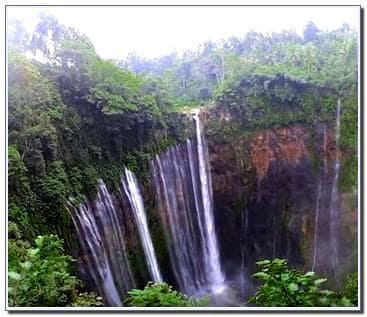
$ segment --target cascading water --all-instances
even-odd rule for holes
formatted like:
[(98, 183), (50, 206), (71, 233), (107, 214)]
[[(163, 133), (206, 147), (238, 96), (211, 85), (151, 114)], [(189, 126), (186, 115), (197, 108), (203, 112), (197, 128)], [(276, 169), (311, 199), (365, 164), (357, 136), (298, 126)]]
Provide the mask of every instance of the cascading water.
[(70, 207), (72, 216), (83, 252), (87, 270), (92, 279), (95, 286), (107, 305), (112, 306), (122, 306), (121, 298), (125, 296), (128, 290), (134, 287), (135, 285), (128, 261), (124, 241), (123, 226), (121, 217), (121, 213), (117, 212), (119, 209), (114, 198), (109, 192), (103, 181), (99, 179), (97, 197), (94, 202), (87, 202), (80, 205), (79, 209)]
[(321, 152), (323, 159), (323, 170), (320, 174), (318, 183), (315, 216), (314, 242), (312, 268), (313, 271), (317, 270), (325, 274), (332, 272), (337, 282), (337, 271), (339, 260), (339, 252), (338, 247), (340, 223), (340, 200), (339, 196), (338, 183), (340, 171), (340, 147), (339, 143), (340, 135), (340, 123), (341, 101), (338, 97), (336, 113), (335, 134), (335, 156), (333, 169), (328, 169), (327, 156), (327, 129), (326, 125), (324, 126), (323, 139), (323, 148)]
[(197, 146), (198, 150), (199, 166), (200, 175), (201, 191), (203, 201), (203, 205), (205, 222), (205, 229), (204, 231), (207, 235), (206, 243), (204, 244), (206, 257), (205, 256), (206, 263), (209, 267), (208, 273), (210, 277), (210, 280), (214, 282), (212, 286), (214, 291), (223, 286), (224, 278), (221, 270), (220, 263), (219, 250), (216, 235), (214, 224), (213, 207), (212, 186), (208, 156), (208, 148), (206, 142), (202, 134), (202, 129), (200, 120), (197, 114), (194, 118), (196, 124)]
[(316, 200), (316, 207), (314, 221), (314, 233), (313, 252), (312, 271), (315, 271), (318, 259), (319, 247), (320, 249), (319, 242), (320, 218), (320, 212), (322, 208), (322, 204), (324, 193), (324, 188), (326, 184), (327, 172), (328, 172), (327, 157), (327, 127), (328, 126), (324, 125), (323, 136), (323, 148), (322, 152), (323, 160), (323, 170), (321, 174), (320, 172), (318, 183), (317, 195)]
[(86, 263), (88, 273), (90, 274), (98, 292), (104, 299), (107, 305), (112, 306), (121, 306), (121, 301), (116, 286), (113, 281), (112, 272), (107, 258), (102, 247), (102, 239), (99, 232), (98, 227), (92, 214), (89, 204), (85, 203), (80, 205), (79, 211), (74, 208), (73, 216), (72, 218), (78, 234), (80, 243), (85, 255), (83, 259)]
[(241, 287), (242, 291), (246, 291), (246, 285), (245, 272), (247, 261), (246, 257), (247, 249), (246, 251), (247, 243), (246, 245), (247, 240), (248, 228), (248, 211), (247, 209), (243, 209), (241, 213), (241, 228), (240, 232), (241, 232), (240, 246), (240, 250), (241, 262), (240, 268), (241, 276), (240, 274), (241, 282)]
[(319, 223), (319, 219), (320, 203), (322, 186), (320, 181), (319, 180), (317, 195), (316, 209), (315, 213), (314, 226), (315, 226), (314, 231), (314, 245), (313, 256), (312, 271), (315, 271), (317, 258), (318, 254), (318, 237)]
[(125, 179), (123, 176), (121, 179), (124, 191), (127, 196), (133, 212), (136, 223), (138, 227), (140, 237), (142, 242), (143, 248), (147, 261), (149, 271), (152, 277), (155, 282), (162, 282), (162, 277), (159, 268), (154, 249), (148, 226), (142, 198), (138, 184), (136, 178), (132, 172), (125, 168)]
[(207, 292), (213, 293), (221, 291), (224, 287), (224, 277), (221, 270), (218, 247), (214, 223), (211, 181), (209, 170), (208, 151), (206, 142), (202, 134), (201, 124), (197, 115), (195, 115), (196, 138), (193, 142), (189, 140), (183, 145), (172, 147), (166, 152), (156, 157), (152, 164), (153, 175), (158, 199), (158, 212), (163, 222), (168, 240), (168, 246), (173, 270), (181, 290), (191, 296), (198, 296)]
[(338, 232), (340, 216), (339, 213), (339, 197), (338, 184), (340, 169), (340, 161), (339, 154), (340, 148), (339, 144), (340, 134), (340, 119), (341, 101), (338, 97), (337, 106), (337, 112), (335, 134), (335, 148), (336, 154), (334, 166), (334, 177), (331, 196), (330, 211), (330, 232), (331, 252), (331, 256), (333, 271), (336, 279), (337, 275), (336, 271), (338, 260), (338, 238), (339, 232)]

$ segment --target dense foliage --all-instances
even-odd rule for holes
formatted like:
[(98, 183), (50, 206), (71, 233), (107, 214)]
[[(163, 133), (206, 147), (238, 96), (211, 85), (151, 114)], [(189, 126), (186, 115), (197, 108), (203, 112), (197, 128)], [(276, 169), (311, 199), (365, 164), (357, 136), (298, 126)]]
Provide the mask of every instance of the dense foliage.
[(275, 75), (281, 73), (289, 75), (292, 79), (305, 80), (315, 84), (322, 85), (339, 90), (349, 89), (357, 84), (357, 32), (345, 24), (338, 29), (331, 31), (322, 31), (310, 21), (305, 27), (303, 36), (298, 35), (292, 31), (285, 31), (278, 33), (264, 34), (253, 31), (247, 32), (243, 38), (234, 37), (216, 42), (208, 41), (195, 50), (186, 51), (181, 57), (174, 53), (152, 60), (144, 59), (132, 54), (124, 61), (119, 64), (126, 65), (136, 73), (158, 76), (172, 97), (174, 103), (181, 104), (208, 100), (237, 84), (242, 79), (250, 75)]
[(143, 290), (135, 289), (128, 292), (128, 297), (124, 301), (125, 306), (142, 307), (179, 307), (202, 306), (209, 306), (210, 301), (208, 296), (201, 299), (192, 299), (179, 292), (172, 289), (172, 287), (165, 283), (155, 283), (149, 282)]
[[(286, 259), (278, 259), (258, 261), (257, 264), (261, 270), (252, 276), (262, 281), (263, 285), (260, 285), (255, 295), (249, 301), (259, 306), (280, 307), (306, 307), (329, 306), (352, 306), (356, 305), (355, 296), (356, 289), (354, 284), (352, 291), (350, 285), (344, 296), (333, 291), (321, 288), (321, 286), (327, 279), (318, 277), (314, 272), (303, 273), (296, 269), (288, 269)], [(352, 298), (345, 297), (352, 294)]]
[(345, 286), (343, 290), (342, 295), (349, 299), (352, 305), (354, 306), (358, 306), (358, 277), (357, 273), (353, 273), (352, 275), (348, 276), (347, 280), (346, 278)]
[(8, 277), (9, 282), (8, 293), (10, 306), (24, 306), (31, 307), (54, 306), (65, 306), (72, 301), (73, 306), (101, 306), (101, 298), (97, 298), (95, 294), (82, 293), (78, 295), (77, 286), (82, 283), (72, 274), (72, 267), (73, 259), (69, 256), (63, 254), (62, 241), (52, 234), (47, 236), (38, 236), (35, 242), (37, 248), (31, 248), (25, 249), (26, 245), (21, 246), (18, 239), (18, 248), (21, 252), (17, 253), (18, 261), (15, 260), (14, 247), (9, 248), (14, 253), (10, 257)]

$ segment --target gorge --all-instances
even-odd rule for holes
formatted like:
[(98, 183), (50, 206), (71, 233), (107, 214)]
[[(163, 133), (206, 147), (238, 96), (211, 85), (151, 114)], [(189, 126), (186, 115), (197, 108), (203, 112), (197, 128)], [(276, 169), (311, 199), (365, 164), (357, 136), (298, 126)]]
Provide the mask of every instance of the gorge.
[[(301, 125), (292, 125), (288, 128), (261, 131), (247, 140), (239, 138), (240, 144), (210, 144), (214, 151), (210, 154), (199, 117), (210, 121), (210, 108), (192, 111), (186, 115), (191, 118), (195, 136), (184, 143), (175, 146), (156, 156), (150, 163), (151, 182), (156, 200), (154, 212), (158, 215), (164, 229), (171, 268), (174, 274), (172, 284), (189, 296), (200, 297), (210, 293), (220, 304), (237, 305), (245, 301), (246, 295), (254, 287), (250, 281), (250, 274), (254, 269), (255, 261), (261, 257), (270, 258), (285, 257), (294, 265), (304, 267), (331, 277), (337, 283), (343, 272), (337, 270), (341, 263), (337, 255), (340, 243), (349, 243), (353, 236), (346, 237), (339, 234), (342, 222), (338, 211), (340, 207), (338, 183), (340, 160), (339, 138), (341, 102), (339, 97), (335, 105), (336, 117), (334, 135), (328, 133), (328, 128), (325, 124), (319, 128), (314, 140), (320, 140), (318, 158), (319, 170), (312, 171), (308, 142), (309, 132)], [(153, 281), (162, 281), (144, 210), (143, 201), (136, 179), (132, 172), (126, 169), (122, 179), (123, 189), (128, 199), (144, 250), (146, 265)], [(234, 186), (239, 190), (247, 187), (254, 174), (256, 179), (251, 190), (258, 193), (252, 198), (245, 195), (252, 191), (247, 189), (236, 197), (237, 205), (226, 205), (233, 202)], [(237, 150), (249, 151), (249, 162), (244, 162), (233, 156)], [(124, 225), (117, 223), (117, 227), (110, 228), (110, 234), (118, 233)], [(232, 168), (242, 169), (229, 176), (228, 161), (232, 162)], [(225, 159), (225, 175), (221, 175), (219, 164)], [(126, 214), (119, 204), (114, 207), (118, 214)], [(112, 275), (106, 269), (104, 286)], [(248, 179), (239, 183), (233, 181), (241, 176)], [(239, 242), (236, 247), (228, 247), (234, 240)], [(285, 201), (274, 201), (274, 195), (281, 198)], [(232, 197), (223, 199), (224, 191)], [(80, 214), (85, 208), (85, 204), (80, 205)], [(350, 253), (344, 253), (343, 257), (352, 257)], [(214, 175), (214, 200), (212, 185)], [(226, 298), (231, 289), (231, 299)], [(332, 165), (329, 173), (327, 165)], [(268, 209), (269, 204), (274, 211)], [(209, 135), (209, 142), (213, 140)]]
[[(303, 37), (287, 32), (264, 35), (249, 31), (243, 39), (232, 38), (220, 43), (209, 42), (180, 56), (173, 54), (152, 60), (131, 56), (125, 60), (105, 60), (98, 55), (90, 41), (73, 29), (62, 26), (54, 18), (45, 16), (40, 21), (28, 46), (21, 49), (20, 36), (12, 38), (8, 61), (9, 75), (8, 220), (8, 294), (11, 307), (145, 307), (244, 307), (269, 307), (358, 306), (358, 278), (360, 271), (359, 128), (358, 123), (359, 107), (356, 33), (345, 26), (332, 31), (315, 31), (315, 25), (307, 24)], [(46, 62), (28, 59), (24, 53), (33, 50), (43, 54)], [(39, 52), (50, 43), (55, 46), (48, 52)]]

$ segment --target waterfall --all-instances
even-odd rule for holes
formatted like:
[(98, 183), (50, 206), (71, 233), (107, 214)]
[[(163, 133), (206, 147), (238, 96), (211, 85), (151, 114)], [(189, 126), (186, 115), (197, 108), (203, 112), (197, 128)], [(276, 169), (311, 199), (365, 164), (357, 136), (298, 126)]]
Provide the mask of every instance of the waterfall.
[(241, 232), (240, 239), (240, 254), (241, 260), (240, 271), (241, 287), (242, 291), (246, 291), (246, 285), (245, 272), (247, 261), (247, 248), (246, 242), (247, 244), (248, 226), (248, 210), (244, 208), (243, 207), (241, 214), (241, 225), (240, 234)]
[(221, 271), (220, 263), (219, 250), (216, 237), (215, 227), (214, 225), (212, 188), (209, 162), (208, 155), (208, 148), (205, 140), (202, 134), (202, 130), (201, 123), (198, 116), (196, 114), (194, 118), (196, 125), (197, 144), (198, 152), (201, 189), (203, 204), (203, 211), (205, 219), (205, 227), (204, 231), (207, 235), (207, 241), (204, 245), (206, 248), (206, 255), (205, 257), (206, 263), (209, 267), (210, 280), (216, 283), (212, 286), (215, 287), (222, 286), (224, 279), (223, 275)]
[(337, 237), (339, 233), (338, 227), (340, 215), (339, 214), (339, 199), (338, 182), (340, 171), (340, 160), (339, 155), (340, 147), (339, 143), (340, 135), (340, 119), (341, 101), (338, 97), (337, 106), (337, 112), (335, 134), (335, 152), (334, 175), (331, 197), (330, 210), (330, 228), (331, 258), (335, 279), (336, 277), (336, 269), (338, 261), (338, 241)]
[(71, 212), (72, 218), (78, 234), (81, 247), (84, 254), (83, 259), (86, 263), (86, 268), (88, 273), (91, 277), (98, 292), (104, 299), (106, 305), (113, 306), (122, 306), (121, 300), (131, 288), (135, 287), (135, 285), (129, 265), (126, 252), (121, 214), (117, 212), (119, 208), (114, 198), (109, 192), (103, 181), (99, 179), (97, 196), (95, 201), (82, 203), (79, 208), (71, 207)]
[(323, 148), (322, 152), (323, 160), (323, 169), (322, 174), (319, 175), (317, 194), (316, 201), (316, 205), (314, 221), (314, 231), (313, 252), (312, 271), (315, 271), (318, 259), (318, 255), (320, 246), (319, 245), (320, 213), (322, 206), (322, 202), (324, 193), (323, 191), (326, 184), (326, 180), (328, 171), (327, 158), (327, 127), (325, 123), (323, 131)]
[(146, 216), (144, 208), (143, 201), (140, 191), (136, 178), (132, 172), (125, 168), (125, 180), (122, 176), (121, 180), (123, 187), (124, 191), (127, 196), (132, 209), (142, 243), (145, 256), (147, 260), (148, 268), (152, 278), (156, 282), (161, 282), (162, 280), (161, 274), (158, 265), (152, 241), (148, 227)]
[(318, 188), (317, 196), (316, 207), (314, 223), (315, 228), (314, 229), (314, 239), (313, 258), (312, 271), (315, 271), (317, 258), (318, 244), (318, 233), (319, 227), (318, 229), (319, 223), (319, 214), (320, 206), (321, 192), (322, 188), (321, 181), (319, 181)]
[(323, 136), (323, 145), (320, 157), (323, 163), (322, 169), (319, 174), (314, 221), (315, 227), (314, 232), (312, 268), (313, 271), (317, 270), (325, 274), (332, 272), (337, 282), (337, 271), (339, 259), (339, 246), (340, 214), (340, 200), (339, 196), (338, 183), (340, 171), (340, 123), (341, 101), (338, 97), (336, 108), (335, 135), (335, 156), (333, 168), (328, 168), (327, 137), (327, 124), (324, 125)]
[(83, 259), (86, 263), (88, 273), (90, 274), (99, 294), (103, 297), (107, 305), (112, 306), (121, 306), (121, 301), (115, 284), (112, 277), (112, 272), (106, 255), (101, 247), (102, 241), (94, 216), (92, 215), (90, 206), (86, 203), (80, 205), (79, 210), (74, 209), (73, 216), (72, 218), (78, 234), (80, 243), (85, 255)]
[(221, 270), (218, 246), (214, 224), (212, 191), (208, 157), (208, 150), (206, 142), (202, 134), (202, 128), (198, 117), (194, 116), (196, 131), (196, 141), (187, 140), (186, 144), (173, 147), (166, 152), (156, 157), (152, 164), (153, 177), (157, 193), (158, 207), (157, 211), (162, 220), (167, 237), (169, 250), (173, 271), (181, 290), (191, 296), (197, 296), (206, 292), (214, 293), (222, 290), (224, 286), (224, 277)]
[(275, 259), (276, 251), (277, 247), (278, 229), (279, 225), (277, 223), (277, 217), (274, 217), (273, 220), (273, 226), (272, 249), (272, 258)]

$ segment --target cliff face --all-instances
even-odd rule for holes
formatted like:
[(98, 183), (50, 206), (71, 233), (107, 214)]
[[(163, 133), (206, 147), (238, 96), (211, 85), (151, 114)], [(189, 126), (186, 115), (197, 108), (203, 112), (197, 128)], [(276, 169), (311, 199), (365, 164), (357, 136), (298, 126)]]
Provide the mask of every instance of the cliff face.
[[(255, 270), (255, 261), (265, 258), (285, 257), (292, 266), (298, 266), (308, 270), (315, 269), (318, 273), (328, 276), (331, 280), (336, 276), (341, 276), (351, 268), (348, 263), (356, 263), (355, 255), (357, 238), (356, 207), (356, 195), (351, 188), (342, 192), (339, 185), (341, 177), (336, 174), (336, 161), (342, 162), (348, 154), (335, 144), (336, 92), (279, 76), (271, 80), (257, 77), (244, 80), (235, 88), (229, 90), (218, 99), (217, 103), (202, 109), (200, 115), (206, 129), (206, 136), (208, 140), (212, 173), (216, 225), (223, 263), (226, 274), (234, 280), (239, 280), (239, 271), (245, 269), (250, 273)], [(331, 258), (337, 252), (337, 265), (333, 264)], [(333, 232), (332, 226), (337, 227), (337, 232)]]
[(249, 147), (249, 151), (252, 165), (255, 167), (257, 174), (260, 179), (266, 177), (272, 164), (276, 163), (276, 161), (282, 160), (295, 167), (303, 160), (309, 157), (306, 141), (308, 141), (309, 136), (307, 130), (302, 126), (292, 126), (287, 128), (281, 128), (273, 130), (267, 130), (258, 132), (250, 142)]
[[(255, 261), (264, 258), (284, 257), (288, 259), (291, 265), (311, 269), (315, 260), (315, 271), (329, 276), (333, 276), (330, 258), (330, 224), (332, 220), (330, 214), (333, 181), (335, 177), (334, 165), (336, 158), (342, 158), (341, 151), (336, 151), (334, 129), (324, 124), (318, 124), (312, 129), (303, 124), (294, 123), (284, 127), (254, 130), (250, 133), (244, 133), (225, 140), (208, 135), (214, 197), (216, 224), (224, 268), (228, 276), (238, 280), (238, 273), (234, 269), (244, 267), (251, 273), (255, 268)], [(340, 233), (337, 238), (339, 251), (340, 265), (345, 264), (352, 255), (353, 244), (356, 238), (356, 210), (353, 206), (353, 195), (349, 194), (349, 202), (341, 196), (339, 201), (341, 205)], [(319, 211), (318, 219), (315, 220), (317, 207)], [(315, 244), (315, 233), (317, 229), (317, 239)]]

